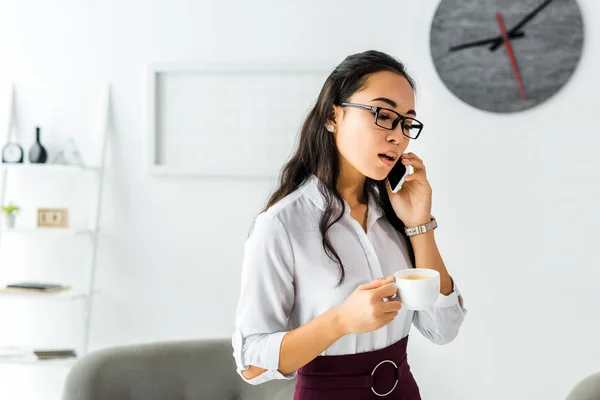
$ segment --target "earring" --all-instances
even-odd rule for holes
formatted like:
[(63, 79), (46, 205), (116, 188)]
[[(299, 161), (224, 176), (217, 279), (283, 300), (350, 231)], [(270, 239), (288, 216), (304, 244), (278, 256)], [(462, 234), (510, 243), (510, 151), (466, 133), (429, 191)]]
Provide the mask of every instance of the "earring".
[(330, 124), (329, 123), (326, 127), (327, 131), (332, 132), (334, 131), (334, 125)]

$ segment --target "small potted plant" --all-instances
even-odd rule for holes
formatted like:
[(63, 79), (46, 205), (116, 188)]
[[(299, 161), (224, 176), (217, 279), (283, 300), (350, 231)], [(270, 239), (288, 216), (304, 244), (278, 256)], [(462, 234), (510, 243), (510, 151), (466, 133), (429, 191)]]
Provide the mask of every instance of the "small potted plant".
[(1, 206), (1, 210), (4, 217), (5, 227), (8, 228), (14, 228), (15, 226), (15, 221), (16, 215), (20, 209), (20, 207), (19, 206), (12, 203), (7, 204), (9, 205), (5, 205)]

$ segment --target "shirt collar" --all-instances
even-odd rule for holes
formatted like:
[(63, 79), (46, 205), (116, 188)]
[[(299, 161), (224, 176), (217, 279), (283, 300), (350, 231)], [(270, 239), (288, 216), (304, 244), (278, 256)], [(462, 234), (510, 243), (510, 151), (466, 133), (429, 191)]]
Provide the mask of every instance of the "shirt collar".
[[(319, 209), (324, 210), (325, 208), (325, 199), (319, 189), (320, 179), (315, 175), (311, 175), (311, 177), (307, 180), (303, 186), (304, 193)], [(370, 227), (373, 222), (383, 216), (383, 212), (380, 206), (372, 196), (369, 196), (368, 200), (368, 204), (367, 227)], [(344, 201), (345, 214), (349, 214), (349, 207), (346, 201)]]

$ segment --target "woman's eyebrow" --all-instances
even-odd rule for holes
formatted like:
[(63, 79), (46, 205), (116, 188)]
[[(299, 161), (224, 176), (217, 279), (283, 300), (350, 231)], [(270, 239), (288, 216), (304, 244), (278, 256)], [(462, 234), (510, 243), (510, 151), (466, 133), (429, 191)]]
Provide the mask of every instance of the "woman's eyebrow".
[(394, 101), (390, 99), (383, 97), (379, 97), (372, 100), (373, 101), (379, 101), (384, 102), (395, 108), (397, 107), (397, 103)]
[[(397, 103), (394, 101), (390, 99), (383, 97), (379, 97), (372, 100), (373, 101), (379, 101), (384, 102), (388, 104), (394, 108), (397, 108)], [(416, 116), (416, 111), (412, 109), (410, 109), (404, 114), (411, 114), (414, 116)]]

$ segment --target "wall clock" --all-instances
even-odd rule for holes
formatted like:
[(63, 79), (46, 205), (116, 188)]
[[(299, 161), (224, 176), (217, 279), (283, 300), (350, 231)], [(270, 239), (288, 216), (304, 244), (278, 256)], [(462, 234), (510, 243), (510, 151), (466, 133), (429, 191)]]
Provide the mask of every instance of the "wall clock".
[(576, 0), (442, 0), (437, 9), (431, 26), (430, 47), (433, 62), (437, 72), (447, 88), (461, 100), (477, 108), (491, 112), (508, 113), (529, 109), (549, 99), (563, 87), (574, 73), (581, 56), (584, 36), (582, 16)]

